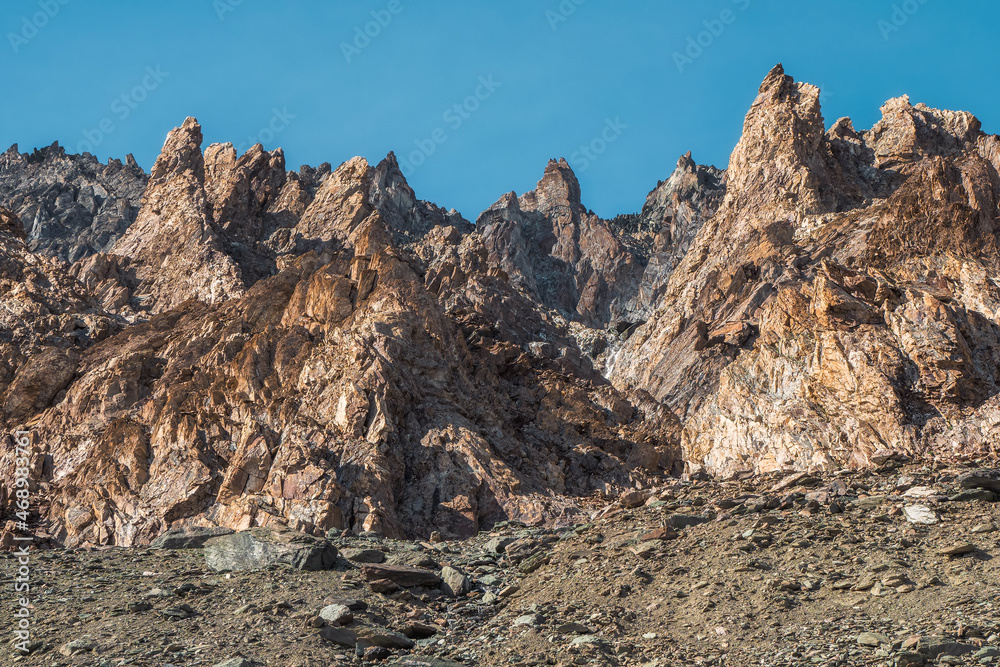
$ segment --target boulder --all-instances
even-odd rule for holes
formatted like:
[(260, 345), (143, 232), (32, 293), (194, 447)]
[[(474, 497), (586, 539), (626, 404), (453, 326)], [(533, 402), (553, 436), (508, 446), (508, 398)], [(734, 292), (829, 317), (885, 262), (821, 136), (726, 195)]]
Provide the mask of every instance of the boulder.
[(336, 547), (328, 541), (287, 529), (273, 528), (254, 528), (249, 530), (209, 539), (204, 545), (206, 563), (212, 570), (255, 570), (277, 565), (285, 565), (304, 570), (328, 570), (334, 567), (338, 554)]

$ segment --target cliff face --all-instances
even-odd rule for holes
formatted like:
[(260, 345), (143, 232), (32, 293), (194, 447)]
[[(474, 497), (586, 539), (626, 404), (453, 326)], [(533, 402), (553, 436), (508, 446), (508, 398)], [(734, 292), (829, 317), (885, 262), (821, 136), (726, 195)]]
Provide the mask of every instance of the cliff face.
[[(1000, 255), (997, 248), (1000, 140), (982, 133), (974, 116), (891, 100), (875, 128), (860, 133), (844, 118), (826, 131), (817, 88), (795, 82), (778, 67), (763, 82), (726, 173), (682, 157), (673, 173), (650, 193), (641, 213), (603, 220), (584, 207), (578, 181), (565, 161), (551, 161), (533, 192), (505, 195), (471, 225), (457, 213), (417, 199), (391, 154), (373, 167), (364, 158), (287, 173), (282, 152), (255, 147), (239, 156), (228, 143), (202, 147), (201, 127), (191, 118), (170, 133), (151, 174), (49, 149), (28, 157), (11, 150), (0, 159), (0, 301), (0, 396), (4, 429), (28, 428), (37, 447), (32, 464), (52, 538), (68, 544), (142, 544), (174, 524), (216, 524), (237, 528), (278, 523), (317, 533), (333, 528), (373, 529), (388, 535), (468, 535), (503, 518), (548, 524), (576, 520), (584, 496), (622, 492), (686, 468), (728, 475), (742, 471), (867, 465), (895, 451), (921, 457), (994, 455), (1000, 428)], [(46, 237), (26, 219), (71, 221)], [(9, 452), (4, 454), (0, 506), (9, 502)], [(91, 207), (82, 193), (96, 183), (110, 194)]]
[[(540, 524), (574, 520), (580, 513), (575, 497), (632, 488), (676, 467), (679, 422), (646, 395), (624, 396), (597, 374), (558, 318), (552, 318), (493, 265), (481, 236), (456, 213), (416, 199), (391, 155), (374, 168), (359, 157), (337, 168), (285, 174), (282, 155), (255, 147), (239, 158), (227, 144), (201, 149), (201, 128), (191, 118), (170, 134), (152, 171), (137, 219), (109, 249), (68, 266), (32, 254), (18, 236), (19, 222), (11, 213), (5, 239), (10, 259), (50, 268), (53, 295), (41, 291), (36, 300), (62, 298), (57, 311), (92, 318), (102, 335), (83, 329), (51, 350), (53, 333), (12, 340), (9, 357), (7, 426), (30, 422), (53, 538), (68, 543), (137, 544), (178, 523), (215, 523), (236, 528), (279, 522), (312, 532), (350, 527), (399, 536), (439, 530), (453, 536), (474, 534), (481, 525), (509, 517)], [(11, 291), (33, 289), (37, 276), (12, 270)], [(70, 327), (51, 316), (43, 320), (50, 329)]]
[(490, 262), (505, 271), (512, 284), (541, 304), (591, 328), (635, 323), (648, 317), (670, 275), (705, 220), (714, 213), (725, 190), (722, 171), (695, 164), (689, 154), (680, 159), (673, 174), (650, 193), (640, 214), (621, 216), (613, 221), (603, 220), (584, 207), (578, 181), (565, 160), (550, 161), (536, 189), (519, 197), (510, 192), (479, 216), (476, 226), (489, 253)]
[(936, 456), (985, 453), (997, 431), (996, 388), (1000, 375), (996, 233), (999, 195), (997, 137), (984, 135), (971, 114), (912, 106), (905, 97), (886, 103), (881, 121), (869, 132), (859, 133), (843, 118), (824, 134), (816, 87), (794, 82), (777, 67), (763, 82), (730, 163), (726, 196), (718, 213), (704, 226), (673, 276), (653, 318), (621, 349), (610, 377), (619, 388), (642, 387), (672, 407), (682, 421), (685, 460), (719, 474), (794, 466), (866, 466), (878, 449)]
[(125, 231), (135, 219), (147, 177), (129, 154), (124, 165), (119, 160), (110, 160), (106, 166), (89, 155), (67, 155), (57, 143), (29, 154), (20, 154), (16, 144), (0, 156), (0, 201), (24, 222), (30, 250), (71, 262), (108, 249)]

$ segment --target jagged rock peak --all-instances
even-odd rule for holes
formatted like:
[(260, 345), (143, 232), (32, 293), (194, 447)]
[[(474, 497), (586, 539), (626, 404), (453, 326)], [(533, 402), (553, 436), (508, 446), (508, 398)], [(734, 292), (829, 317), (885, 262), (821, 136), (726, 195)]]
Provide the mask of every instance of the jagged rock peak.
[(201, 126), (194, 117), (187, 117), (180, 127), (176, 128), (169, 133), (160, 154), (155, 163), (150, 175), (151, 180), (159, 182), (163, 181), (174, 175), (189, 171), (197, 175), (203, 180), (204, 172), (204, 159), (201, 149), (203, 138)]
[(147, 179), (146, 175), (130, 155), (126, 159), (127, 166), (113, 157), (104, 165), (91, 154), (69, 154), (57, 143), (22, 155), (16, 143), (0, 156), (0, 205), (9, 209), (24, 222), (30, 251), (71, 262), (109, 248), (134, 220)]
[(779, 64), (770, 71), (759, 88), (759, 93), (745, 119), (742, 137), (731, 155), (728, 171), (728, 191), (724, 207), (731, 211), (769, 216), (820, 212), (835, 205), (835, 198), (824, 186), (830, 179), (826, 163), (828, 151), (825, 142), (825, 127), (820, 105), (820, 89), (809, 84), (795, 82)]
[(530, 191), (522, 196), (522, 206), (527, 209), (546, 211), (565, 206), (582, 206), (580, 185), (575, 174), (564, 157), (557, 160), (551, 158), (546, 167), (542, 178), (538, 183), (534, 191)]
[(935, 155), (950, 155), (962, 151), (982, 134), (980, 121), (971, 113), (964, 111), (950, 111), (931, 108), (922, 103), (911, 105), (909, 96), (905, 95), (887, 101), (881, 108), (882, 118), (870, 131), (866, 137), (881, 165), (899, 161), (909, 161)]

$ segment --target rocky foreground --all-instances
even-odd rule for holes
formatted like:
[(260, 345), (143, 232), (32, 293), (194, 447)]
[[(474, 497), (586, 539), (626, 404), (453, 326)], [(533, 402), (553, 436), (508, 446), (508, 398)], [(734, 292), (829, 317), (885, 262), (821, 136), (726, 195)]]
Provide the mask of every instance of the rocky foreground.
[[(151, 549), (87, 548), (47, 550), (35, 557), (34, 641), (27, 656), (4, 657), (4, 664), (47, 665), (252, 666), (396, 665), (450, 667), (457, 665), (686, 665), (843, 666), (995, 665), (1000, 657), (1000, 471), (973, 467), (933, 468), (888, 461), (876, 470), (780, 474), (724, 482), (676, 480), (653, 490), (631, 492), (593, 512), (592, 520), (567, 529), (544, 529), (505, 521), (469, 540), (408, 541), (335, 530), (327, 540), (278, 528), (232, 533), (221, 528), (168, 531)], [(12, 619), (6, 605), (1, 612), (5, 624)]]

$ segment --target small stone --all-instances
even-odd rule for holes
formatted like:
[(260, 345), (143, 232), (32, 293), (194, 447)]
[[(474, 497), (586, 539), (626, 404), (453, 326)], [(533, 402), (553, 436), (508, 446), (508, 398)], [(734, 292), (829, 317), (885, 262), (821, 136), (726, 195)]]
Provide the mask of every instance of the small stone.
[(176, 607), (171, 607), (160, 611), (160, 614), (166, 618), (180, 620), (186, 619), (196, 615), (195, 610), (187, 604), (183, 604)]
[(903, 508), (903, 514), (908, 522), (920, 525), (932, 525), (938, 523), (939, 519), (937, 513), (932, 509), (925, 505), (910, 505)]
[(889, 642), (889, 638), (887, 636), (875, 633), (867, 632), (863, 632), (857, 636), (857, 643), (863, 646), (876, 647)]
[(664, 540), (662, 541), (677, 539), (679, 536), (677, 532), (672, 528), (668, 526), (663, 526), (647, 533), (641, 536), (640, 540), (644, 542), (659, 540)]
[(694, 515), (674, 514), (667, 518), (666, 525), (676, 530), (681, 530), (709, 522), (711, 518)]
[(150, 544), (150, 548), (171, 550), (178, 549), (197, 549), (202, 548), (207, 540), (216, 537), (232, 534), (234, 530), (227, 528), (214, 526), (212, 527), (182, 527), (170, 529), (155, 539)]
[(325, 627), (320, 629), (319, 636), (325, 640), (343, 646), (354, 648), (357, 643), (357, 633), (353, 630), (341, 627)]
[(404, 635), (380, 628), (358, 628), (356, 632), (358, 639), (358, 646), (365, 648), (369, 646), (377, 646), (389, 649), (409, 649), (415, 646), (414, 642)]
[(95, 642), (88, 637), (84, 637), (76, 640), (73, 640), (65, 644), (61, 647), (59, 652), (65, 656), (71, 656), (86, 652), (93, 651), (97, 646)]
[(977, 550), (974, 544), (968, 543), (961, 543), (938, 550), (937, 554), (944, 556), (955, 557), (971, 553)]
[(571, 646), (578, 646), (590, 644), (601, 644), (607, 641), (595, 635), (592, 634), (588, 635), (584, 635), (574, 638), (570, 643)]
[(893, 662), (893, 667), (919, 667), (926, 664), (926, 659), (922, 654), (909, 651), (897, 653)]
[(404, 588), (421, 586), (430, 587), (438, 587), (441, 583), (441, 578), (433, 572), (422, 568), (385, 564), (367, 564), (362, 566), (361, 571), (363, 577), (370, 582), (387, 579)]
[(947, 637), (941, 636), (924, 636), (919, 639), (916, 650), (931, 659), (937, 659), (942, 656), (961, 656), (974, 650), (974, 647), (957, 642)]
[(241, 656), (237, 656), (216, 664), (214, 667), (257, 667), (257, 664)]
[(210, 568), (217, 571), (229, 570), (233, 571), (263, 569), (273, 565), (286, 564), (298, 569), (314, 571), (331, 569), (335, 565), (338, 553), (336, 547), (329, 542), (281, 526), (275, 527), (260, 527), (241, 532), (208, 539), (204, 545), (205, 562)]
[(470, 592), (472, 588), (471, 581), (468, 576), (459, 570), (449, 566), (445, 566), (441, 572), (441, 580), (442, 578), (441, 590), (446, 594), (452, 597), (460, 597)]
[(520, 591), (520, 587), (514, 584), (511, 584), (502, 589), (499, 593), (499, 598), (506, 598), (511, 596), (515, 594)]
[(391, 652), (388, 648), (380, 646), (372, 646), (363, 651), (363, 658), (367, 661), (381, 661), (385, 660), (391, 656)]
[(393, 581), (389, 579), (376, 579), (369, 582), (369, 586), (373, 592), (383, 594), (389, 594), (401, 590), (401, 587)]
[(636, 508), (644, 505), (647, 500), (650, 496), (648, 492), (642, 491), (629, 491), (622, 495), (619, 500), (622, 506), (629, 509)]
[(332, 604), (326, 606), (320, 611), (319, 616), (329, 624), (335, 626), (346, 625), (352, 622), (354, 618), (352, 610), (347, 606), (340, 604)]
[(963, 474), (959, 477), (958, 481), (961, 488), (966, 489), (978, 488), (991, 491), (996, 494), (1000, 494), (1000, 470), (987, 470), (983, 469)]
[(539, 614), (526, 614), (516, 618), (511, 625), (515, 627), (526, 625), (531, 626), (540, 625), (543, 619)]
[(344, 558), (353, 562), (373, 564), (371, 563), (383, 563), (386, 559), (385, 553), (377, 549), (349, 548), (341, 549), (341, 554)]
[(557, 632), (564, 634), (594, 634), (594, 629), (582, 624), (574, 622), (569, 622), (559, 625), (556, 629)]
[(433, 544), (438, 544), (444, 542), (444, 539), (442, 535), (439, 531), (433, 531), (429, 537), (429, 542)]
[(414, 621), (407, 624), (403, 630), (403, 634), (407, 637), (413, 639), (424, 639), (433, 636), (438, 632), (438, 627)]
[(992, 503), (997, 502), (998, 497), (996, 493), (983, 489), (967, 489), (948, 497), (948, 500), (952, 502), (969, 502), (980, 501)]
[(153, 588), (149, 591), (143, 594), (143, 598), (169, 598), (174, 597), (174, 591), (170, 589)]

